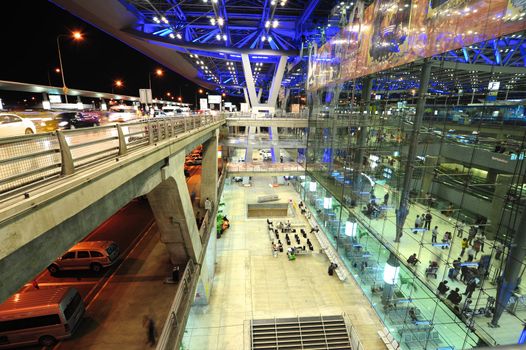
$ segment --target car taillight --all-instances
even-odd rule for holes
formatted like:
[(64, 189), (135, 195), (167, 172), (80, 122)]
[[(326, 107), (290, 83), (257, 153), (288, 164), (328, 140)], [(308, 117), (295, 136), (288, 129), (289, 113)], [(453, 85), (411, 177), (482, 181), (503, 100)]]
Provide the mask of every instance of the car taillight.
[(64, 327), (65, 327), (65, 331), (68, 332), (70, 331), (70, 327), (69, 324), (65, 324)]

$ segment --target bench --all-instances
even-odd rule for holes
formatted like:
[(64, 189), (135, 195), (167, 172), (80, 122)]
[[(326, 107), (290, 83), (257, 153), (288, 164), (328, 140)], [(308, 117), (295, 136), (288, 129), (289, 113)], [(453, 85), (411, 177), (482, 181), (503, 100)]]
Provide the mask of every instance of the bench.
[(386, 346), (388, 350), (395, 350), (400, 348), (399, 344), (398, 343), (390, 333), (387, 328), (384, 327), (384, 329), (377, 332), (380, 337)]
[(275, 194), (271, 195), (260, 196), (257, 198), (257, 202), (260, 203), (266, 202), (279, 200), (279, 196)]

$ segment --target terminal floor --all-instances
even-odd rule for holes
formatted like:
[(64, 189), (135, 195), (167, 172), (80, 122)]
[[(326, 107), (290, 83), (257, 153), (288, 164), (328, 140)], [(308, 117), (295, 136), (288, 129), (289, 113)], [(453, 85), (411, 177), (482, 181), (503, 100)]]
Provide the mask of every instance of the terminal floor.
[[(431, 228), (438, 225), (438, 242), (440, 242), (445, 231), (453, 232), (452, 244), (450, 249), (443, 249), (431, 246), (431, 231), (412, 233), (412, 229), (417, 215), (423, 215), (429, 207), (419, 203), (412, 204), (404, 226), (404, 233), (399, 244), (394, 242), (396, 232), (395, 215), (394, 208), (398, 202), (397, 193), (393, 191), (387, 186), (376, 185), (374, 194), (382, 201), (386, 191), (390, 192), (389, 207), (387, 215), (384, 219), (370, 219), (363, 215), (359, 207), (353, 210), (354, 214), (359, 217), (378, 233), (384, 243), (393, 248), (404, 262), (412, 253), (417, 253), (420, 262), (414, 270), (434, 293), (440, 281), (449, 280), (448, 284), (451, 289), (458, 287), (463, 294), (466, 287), (463, 282), (450, 280), (446, 277), (449, 266), (441, 262), (437, 279), (431, 278), (425, 278), (425, 270), (431, 261), (438, 261), (439, 256), (442, 260), (446, 260), (450, 263), (460, 256), (462, 239), (456, 237), (454, 226), (456, 224), (455, 215), (450, 218), (444, 215), (437, 209), (430, 208), (432, 216)], [(488, 323), (492, 319), (481, 315), (474, 318), (477, 327), (484, 334), (483, 338), (491, 340), (499, 344), (516, 344), (523, 329), (523, 322), (526, 318), (526, 309), (522, 302), (515, 316), (505, 311), (499, 322), (500, 328), (489, 328)], [(494, 252), (491, 260), (490, 277), (484, 283), (485, 294), (478, 289), (472, 295), (473, 304), (480, 298), (478, 308), (486, 306), (487, 295), (495, 297), (496, 293), (496, 286), (491, 284), (492, 276), (501, 261), (494, 259)], [(484, 253), (478, 253), (477, 258), (485, 254), (492, 254), (493, 241), (485, 240)], [(336, 191), (341, 192), (341, 184), (338, 188), (331, 183), (323, 181), (324, 185)], [(526, 291), (526, 279), (522, 278), (521, 291)], [(463, 237), (468, 237), (469, 226), (465, 225)], [(464, 304), (466, 297), (462, 295), (461, 309)], [(466, 261), (468, 253), (465, 253), (461, 261)]]
[(158, 334), (160, 334), (178, 286), (174, 284), (163, 284), (164, 279), (171, 274), (167, 251), (164, 244), (159, 241), (159, 237), (155, 224), (114, 274), (88, 307), (85, 318), (73, 338), (63, 341), (54, 349), (73, 349), (77, 350), (92, 349), (146, 349), (147, 331), (143, 326), (143, 316), (148, 315), (154, 320)]
[[(248, 320), (259, 319), (302, 316), (335, 315), (345, 312), (351, 319), (366, 349), (377, 350), (385, 347), (376, 332), (383, 326), (360, 289), (350, 277), (344, 284), (335, 276), (328, 276), (327, 271), (329, 264), (328, 259), (315, 248), (315, 253), (308, 255), (298, 255), (296, 261), (289, 261), (285, 253), (279, 253), (277, 257), (273, 257), (265, 219), (246, 219), (246, 206), (250, 203), (256, 203), (257, 196), (277, 193), (280, 197), (280, 203), (287, 203), (291, 198), (296, 205), (300, 197), (291, 186), (270, 187), (271, 178), (253, 177), (253, 187), (243, 187), (237, 183), (225, 185), (222, 200), (225, 204), (224, 211), (229, 218), (231, 226), (217, 242), (217, 255), (215, 275), (208, 306), (192, 306), (183, 341), (184, 349), (196, 350), (249, 349)], [(299, 213), (296, 206), (294, 216), (286, 218), (270, 218), (275, 222), (289, 219), (293, 225), (309, 225)], [(316, 236), (307, 234), (317, 249)], [(285, 251), (287, 246), (281, 236)]]

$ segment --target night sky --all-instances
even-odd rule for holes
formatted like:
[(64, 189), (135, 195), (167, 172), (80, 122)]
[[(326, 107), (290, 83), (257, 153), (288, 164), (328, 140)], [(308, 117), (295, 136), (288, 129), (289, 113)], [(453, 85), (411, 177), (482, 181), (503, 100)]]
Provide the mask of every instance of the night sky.
[[(139, 88), (148, 88), (148, 72), (153, 72), (158, 68), (163, 68), (165, 75), (160, 78), (152, 76), (152, 88), (154, 97), (166, 96), (167, 91), (177, 98), (181, 92), (184, 102), (193, 104), (198, 87), (192, 82), (167, 69), (151, 59), (49, 2), (44, 0), (33, 1), (17, 1), (9, 2), (9, 9), (0, 22), (0, 32), (2, 33), (1, 50), (0, 80), (4, 80), (47, 85), (62, 86), (60, 74), (53, 71), (59, 66), (56, 39), (59, 34), (68, 34), (79, 29), (85, 38), (77, 43), (68, 37), (61, 37), (60, 42), (66, 85), (71, 88), (105, 92), (111, 92), (114, 80), (121, 79), (124, 84), (124, 88), (114, 88), (114, 92), (135, 96), (139, 95)], [(26, 97), (31, 102), (30, 95), (0, 91), (0, 97), (9, 105)], [(41, 100), (41, 95), (35, 95), (36, 101)]]

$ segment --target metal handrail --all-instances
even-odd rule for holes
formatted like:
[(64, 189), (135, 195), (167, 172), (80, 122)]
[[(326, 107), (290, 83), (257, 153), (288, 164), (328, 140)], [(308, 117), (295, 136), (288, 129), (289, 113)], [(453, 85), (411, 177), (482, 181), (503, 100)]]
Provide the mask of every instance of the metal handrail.
[(178, 316), (183, 299), (183, 297), (189, 297), (187, 291), (194, 274), (194, 264), (192, 260), (189, 260), (186, 266), (180, 281), (177, 292), (169, 311), (169, 316), (167, 317), (156, 347), (157, 350), (162, 350), (174, 347), (176, 339), (181, 329)]
[(4, 193), (27, 187), (37, 182), (41, 185), (51, 178), (74, 174), (77, 170), (121, 156), (132, 150), (148, 147), (150, 144), (164, 140), (174, 138), (182, 134), (218, 121), (224, 120), (224, 116), (201, 115), (184, 118), (178, 117), (172, 117), (160, 119), (144, 119), (118, 124), (39, 134), (12, 137), (0, 139), (0, 193)]

